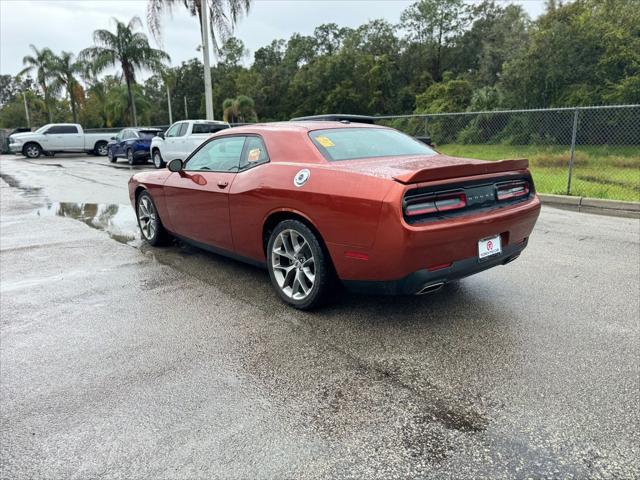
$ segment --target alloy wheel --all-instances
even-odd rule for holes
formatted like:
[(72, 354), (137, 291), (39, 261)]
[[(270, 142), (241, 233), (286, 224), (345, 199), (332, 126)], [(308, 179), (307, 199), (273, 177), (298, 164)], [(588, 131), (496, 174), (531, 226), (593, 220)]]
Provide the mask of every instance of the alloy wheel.
[(162, 167), (162, 160), (159, 152), (157, 151), (156, 151), (153, 156), (153, 159), (155, 167), (159, 169), (160, 168)]
[(303, 300), (309, 295), (315, 283), (316, 267), (314, 255), (306, 238), (299, 231), (288, 229), (279, 233), (273, 245), (271, 266), (278, 286), (285, 295), (295, 300)]
[(97, 152), (99, 156), (106, 156), (108, 152), (108, 149), (106, 144), (100, 144), (97, 149)]
[(38, 157), (39, 153), (39, 150), (37, 146), (31, 145), (26, 148), (26, 153), (29, 158), (34, 158)]
[(154, 238), (157, 228), (158, 216), (152, 201), (147, 195), (143, 195), (140, 199), (138, 205), (138, 217), (140, 228), (146, 240), (151, 240)]

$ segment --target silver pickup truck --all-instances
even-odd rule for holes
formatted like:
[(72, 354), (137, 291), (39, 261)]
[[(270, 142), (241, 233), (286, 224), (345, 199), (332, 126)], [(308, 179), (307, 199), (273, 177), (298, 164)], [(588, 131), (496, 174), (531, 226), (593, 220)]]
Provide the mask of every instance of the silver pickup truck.
[(60, 124), (47, 124), (33, 132), (16, 133), (9, 137), (9, 148), (11, 152), (24, 155), (29, 158), (37, 158), (42, 154), (53, 154), (59, 152), (81, 152), (92, 153), (99, 156), (107, 156), (107, 144), (114, 133), (84, 133), (83, 128), (78, 124), (58, 123)]

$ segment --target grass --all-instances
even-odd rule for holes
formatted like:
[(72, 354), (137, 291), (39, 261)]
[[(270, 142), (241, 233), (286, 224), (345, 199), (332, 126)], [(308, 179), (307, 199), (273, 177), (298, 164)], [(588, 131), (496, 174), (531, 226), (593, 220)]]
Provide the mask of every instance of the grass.
[[(576, 196), (633, 201), (640, 201), (640, 146), (578, 146), (575, 151), (571, 194)], [(537, 191), (541, 193), (567, 194), (568, 167), (570, 152), (566, 146), (504, 145), (473, 145), (450, 144), (438, 146), (438, 150), (449, 155), (487, 160), (495, 160), (515, 158), (528, 158), (535, 183)]]

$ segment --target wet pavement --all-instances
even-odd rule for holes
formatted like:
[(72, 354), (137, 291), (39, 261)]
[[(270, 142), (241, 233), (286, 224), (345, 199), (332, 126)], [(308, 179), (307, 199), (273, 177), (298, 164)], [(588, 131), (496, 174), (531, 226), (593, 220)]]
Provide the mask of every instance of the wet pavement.
[(528, 248), (517, 262), (479, 274), (424, 297), (362, 297), (339, 292), (328, 307), (310, 314), (284, 306), (271, 291), (267, 272), (178, 243), (158, 250), (140, 241), (125, 187), (131, 172), (149, 166), (110, 165), (104, 158), (72, 156), (28, 160), (5, 156), (0, 159), (0, 296), (0, 443), (2, 478), (483, 478), (638, 478), (640, 474), (640, 221), (544, 209)]

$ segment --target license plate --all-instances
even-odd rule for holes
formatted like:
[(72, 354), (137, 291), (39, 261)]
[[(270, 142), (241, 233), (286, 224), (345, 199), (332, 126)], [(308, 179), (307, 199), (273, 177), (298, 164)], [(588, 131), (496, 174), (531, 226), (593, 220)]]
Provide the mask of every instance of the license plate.
[(500, 235), (496, 235), (496, 236), (484, 239), (479, 241), (478, 244), (479, 259), (483, 259), (495, 255), (501, 254), (501, 239)]

